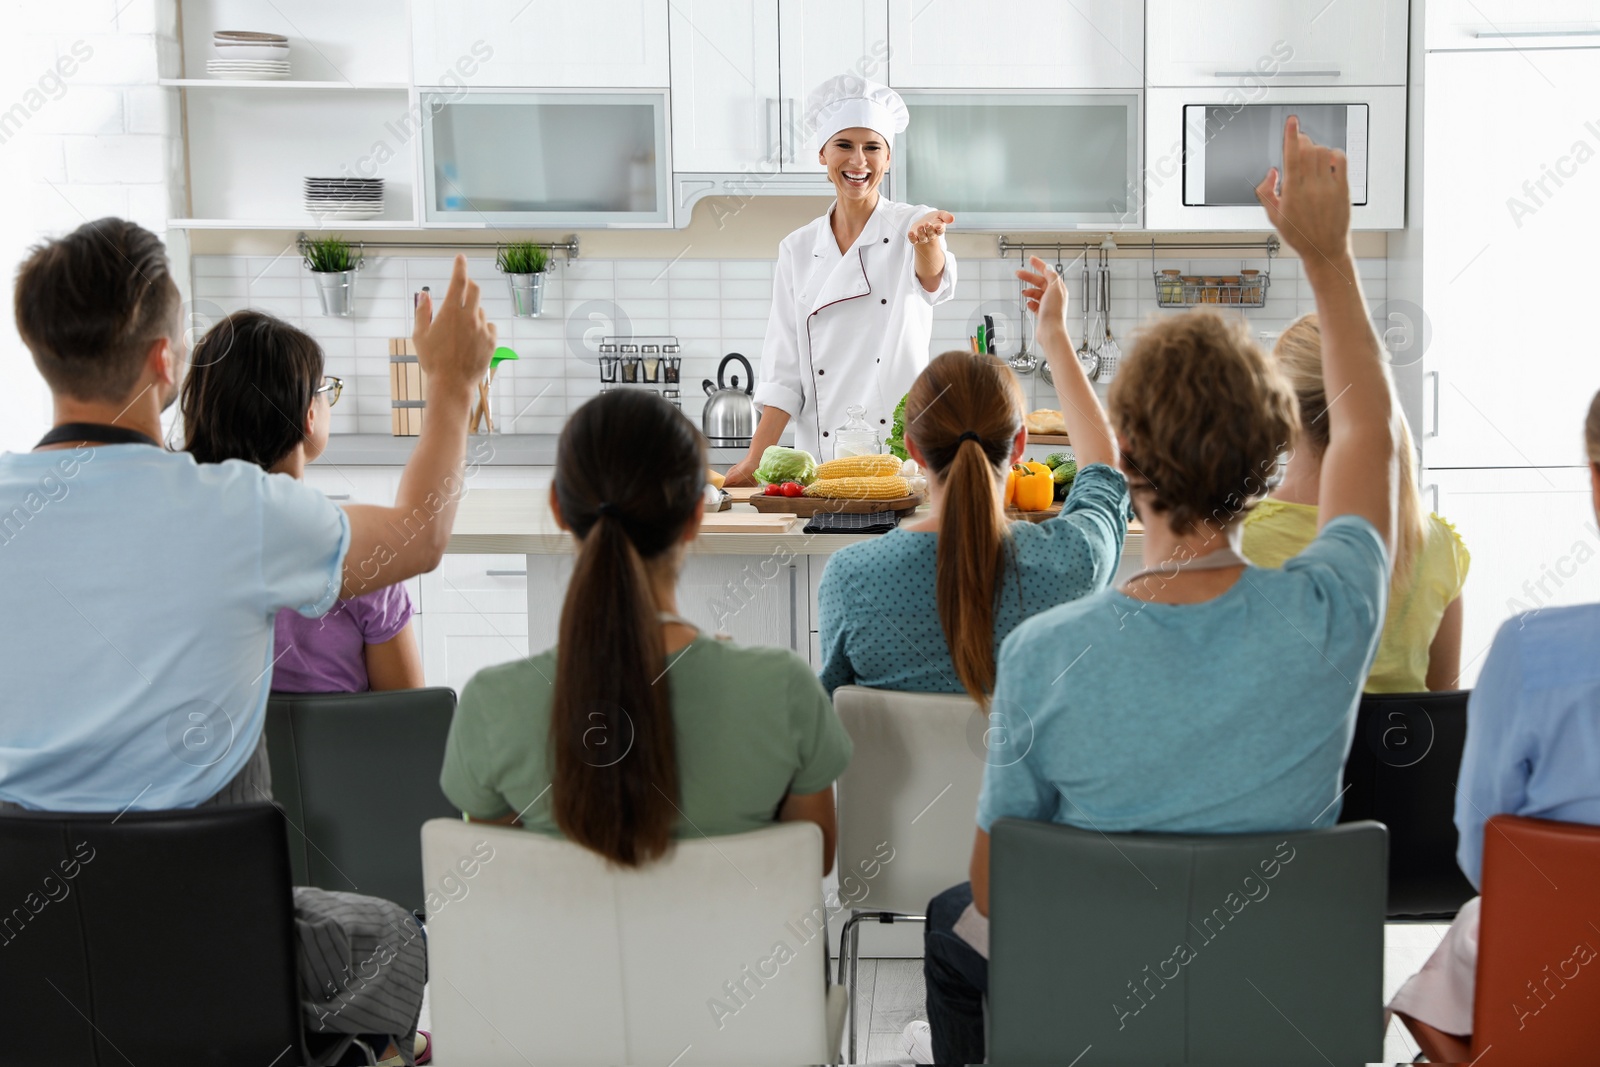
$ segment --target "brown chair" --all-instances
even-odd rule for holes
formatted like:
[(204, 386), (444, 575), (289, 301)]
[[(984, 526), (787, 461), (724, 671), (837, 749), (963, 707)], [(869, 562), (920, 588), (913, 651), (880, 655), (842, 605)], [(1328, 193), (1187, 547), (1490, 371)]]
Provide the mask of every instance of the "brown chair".
[(1600, 826), (1581, 825), (1497, 814), (1486, 825), (1472, 1051), (1474, 1061), (1492, 1047), (1495, 1061), (1528, 1066), (1593, 1062), (1600, 1053)]

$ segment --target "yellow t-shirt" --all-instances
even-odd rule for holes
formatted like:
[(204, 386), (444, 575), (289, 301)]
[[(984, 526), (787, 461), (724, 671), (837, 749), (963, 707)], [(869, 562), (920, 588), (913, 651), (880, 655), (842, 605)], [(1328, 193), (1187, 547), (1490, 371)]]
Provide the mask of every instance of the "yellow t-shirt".
[[(1425, 690), (1430, 648), (1446, 609), (1462, 592), (1470, 562), (1469, 552), (1453, 526), (1435, 514), (1426, 520), (1424, 539), (1411, 568), (1407, 590), (1391, 589), (1390, 601), (1375, 660), (1364, 689), (1369, 693), (1420, 692)], [(1255, 565), (1277, 568), (1304, 549), (1316, 536), (1318, 519), (1317, 506), (1265, 499), (1246, 517), (1240, 550)]]

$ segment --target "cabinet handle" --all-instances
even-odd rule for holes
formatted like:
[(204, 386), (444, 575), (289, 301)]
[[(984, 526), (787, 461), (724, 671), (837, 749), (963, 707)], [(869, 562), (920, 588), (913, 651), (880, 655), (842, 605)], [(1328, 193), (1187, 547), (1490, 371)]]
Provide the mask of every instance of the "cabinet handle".
[[(1280, 70), (1274, 73), (1271, 77), (1321, 77), (1334, 78), (1342, 76), (1342, 70), (1312, 70), (1292, 71)], [(1263, 72), (1251, 70), (1213, 72), (1213, 77), (1222, 78), (1260, 78)]]
[(799, 653), (798, 639), (797, 574), (797, 566), (791, 563), (788, 567), (789, 575), (789, 602), (790, 647), (793, 652)]
[(1474, 37), (1481, 39), (1530, 38), (1545, 37), (1571, 37), (1600, 36), (1600, 29), (1578, 29), (1576, 30), (1516, 31), (1480, 30), (1475, 32)]
[(1432, 426), (1424, 435), (1425, 439), (1439, 437), (1439, 416), (1441, 381), (1439, 371), (1428, 371), (1424, 376), (1433, 378), (1432, 406)]
[(780, 134), (779, 101), (777, 97), (766, 98), (766, 121), (765, 158), (769, 160), (777, 160), (781, 162), (782, 144)]
[(350, 494), (346, 493), (341, 494), (325, 494), (326, 499), (333, 501), (350, 500)]
[(795, 140), (798, 135), (794, 120), (795, 104), (794, 98), (785, 98), (784, 103), (785, 112), (784, 127), (784, 162), (791, 163), (796, 162), (795, 151)]
[(1427, 486), (1426, 489), (1431, 493), (1432, 501), (1431, 510), (1434, 514), (1438, 514), (1439, 510), (1439, 485), (1435, 483)]
[(485, 572), (488, 577), (526, 577), (528, 573), (526, 569), (518, 570), (509, 570), (489, 569)]

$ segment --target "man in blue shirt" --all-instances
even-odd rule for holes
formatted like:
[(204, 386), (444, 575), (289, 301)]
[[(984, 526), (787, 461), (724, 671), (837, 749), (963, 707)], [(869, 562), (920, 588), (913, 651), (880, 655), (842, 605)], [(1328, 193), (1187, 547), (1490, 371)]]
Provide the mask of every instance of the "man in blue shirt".
[[(1486, 823), (1493, 815), (1504, 814), (1600, 826), (1600, 661), (1594, 657), (1595, 636), (1600, 635), (1600, 603), (1541, 609), (1509, 619), (1499, 629), (1469, 702), (1467, 734), (1458, 785), (1455, 819), (1459, 834), (1458, 864), (1473, 886), (1480, 888)], [(1398, 991), (1388, 1006), (1402, 1017), (1430, 1060), (1470, 1060), (1480, 898), (1465, 903), (1440, 945), (1421, 970)], [(1588, 415), (1585, 432), (1596, 515), (1600, 519), (1600, 394), (1595, 395)]]
[[(14, 292), (16, 326), (53, 394), (54, 427), (32, 452), (0, 454), (0, 679), (0, 806), (53, 811), (158, 810), (271, 799), (263, 732), (273, 655), (273, 622), (282, 607), (318, 616), (335, 602), (433, 569), (446, 546), (460, 493), (468, 409), (495, 343), (461, 256), (438, 312), (424, 293), (418, 300), (414, 338), (430, 383), (429, 415), (392, 507), (336, 507), (310, 486), (238, 460), (209, 466), (163, 448), (160, 416), (177, 394), (187, 362), (179, 297), (161, 241), (133, 223), (107, 217), (36, 248), (18, 272)], [(325, 947), (342, 936), (343, 951), (301, 960), (308, 1031), (404, 1036), (415, 1026), (426, 964), (419, 939), (395, 949), (403, 960), (358, 995), (337, 987), (356, 966), (371, 932), (410, 916), (389, 902), (300, 888), (295, 895), (303, 947), (314, 928)]]

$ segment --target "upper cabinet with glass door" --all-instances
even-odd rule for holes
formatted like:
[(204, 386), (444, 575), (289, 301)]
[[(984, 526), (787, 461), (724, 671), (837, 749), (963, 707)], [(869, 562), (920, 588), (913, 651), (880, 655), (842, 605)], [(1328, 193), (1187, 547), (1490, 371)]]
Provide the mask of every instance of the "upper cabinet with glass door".
[(1137, 92), (1101, 93), (1066, 90), (1043, 93), (988, 91), (941, 93), (906, 90), (902, 92), (911, 116), (908, 129), (896, 139), (890, 169), (891, 194), (897, 201), (930, 205), (953, 212), (961, 229), (1017, 230), (1138, 228), (1140, 224), (1140, 96)]
[(1275, 87), (1353, 85), (1406, 85), (1408, 26), (1407, 0), (1148, 0), (1146, 7), (1147, 37), (1146, 74), (1150, 86), (1268, 85)]
[(982, 4), (966, 0), (889, 0), (890, 84), (896, 88), (955, 89), (1139, 89), (1143, 86), (1144, 4), (1125, 0), (1080, 0), (1074, 3), (1039, 3), (1034, 0), (991, 0)]
[(665, 92), (423, 91), (424, 224), (456, 226), (664, 226), (671, 223), (667, 155), (667, 98)]
[[(475, 0), (451, 3), (446, 0), (411, 0), (413, 67), (416, 84), (427, 87), (665, 88), (669, 83), (667, 4), (664, 0)], [(478, 59), (471, 76), (461, 74), (463, 60)]]
[(1428, 0), (1426, 23), (1426, 46), (1428, 50), (1547, 49), (1600, 46), (1600, 5), (1593, 0), (1475, 0)]

